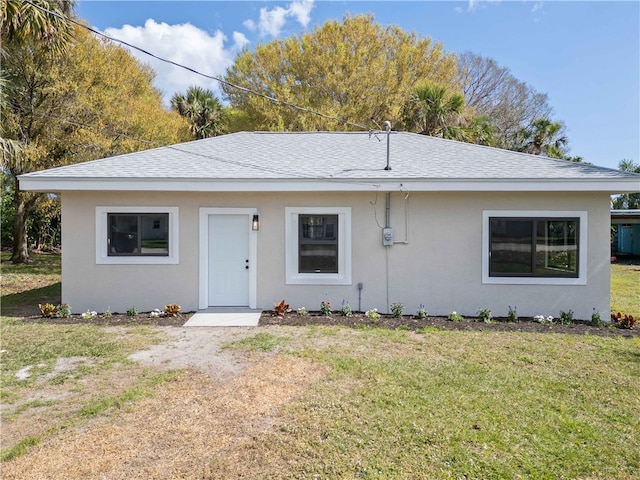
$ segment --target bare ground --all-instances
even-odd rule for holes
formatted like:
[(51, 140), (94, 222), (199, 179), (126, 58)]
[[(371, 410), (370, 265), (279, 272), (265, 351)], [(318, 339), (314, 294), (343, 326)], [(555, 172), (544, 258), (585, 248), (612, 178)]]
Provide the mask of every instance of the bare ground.
[[(114, 412), (76, 428), (63, 429), (23, 455), (2, 464), (2, 479), (89, 479), (244, 478), (249, 469), (246, 464), (255, 456), (246, 454), (259, 447), (258, 437), (277, 425), (283, 409), (301, 395), (310, 385), (323, 377), (324, 369), (308, 360), (277, 354), (244, 355), (219, 348), (222, 344), (257, 332), (253, 328), (188, 328), (160, 327), (168, 337), (167, 341), (131, 356), (143, 366), (153, 369), (185, 369), (172, 380), (158, 387), (154, 397), (139, 401), (122, 411)], [(46, 416), (35, 414), (23, 422), (12, 422), (3, 427), (3, 444), (47, 429)], [(253, 464), (262, 477), (268, 470), (278, 471), (277, 463), (263, 458), (259, 465)], [(39, 395), (65, 395), (59, 387), (60, 392), (40, 391)], [(241, 465), (236, 464), (233, 458), (243, 458)]]

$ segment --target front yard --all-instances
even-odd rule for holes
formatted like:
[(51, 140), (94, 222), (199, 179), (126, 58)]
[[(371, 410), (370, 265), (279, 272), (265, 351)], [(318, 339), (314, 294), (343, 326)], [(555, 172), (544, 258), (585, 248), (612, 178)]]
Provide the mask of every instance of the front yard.
[[(429, 326), (416, 331), (361, 326), (357, 328), (321, 325), (299, 326), (268, 325), (251, 329), (199, 330), (197, 346), (173, 337), (184, 329), (146, 325), (49, 324), (2, 318), (2, 476), (7, 479), (164, 478), (307, 478), (348, 479), (546, 478), (633, 479), (640, 468), (640, 336), (542, 333), (511, 331), (448, 331)], [(3, 315), (20, 313), (21, 300), (42, 303), (31, 291), (43, 288), (54, 299), (59, 278), (48, 273), (48, 267), (58, 268), (54, 257), (39, 260), (33, 274), (3, 264)], [(612, 306), (637, 315), (639, 265), (612, 265)], [(130, 359), (129, 354), (157, 345), (167, 356), (211, 350), (188, 370), (171, 370), (168, 357), (164, 367), (151, 367)], [(225, 379), (203, 374), (211, 358), (225, 355), (238, 364), (234, 374)], [(30, 290), (19, 291), (23, 280)]]

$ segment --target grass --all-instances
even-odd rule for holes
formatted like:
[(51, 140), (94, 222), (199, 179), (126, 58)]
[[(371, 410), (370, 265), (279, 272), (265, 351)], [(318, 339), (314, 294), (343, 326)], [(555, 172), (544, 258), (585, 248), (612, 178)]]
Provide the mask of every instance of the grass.
[(638, 286), (640, 283), (640, 260), (633, 263), (615, 263), (611, 265), (611, 308), (613, 312), (619, 311), (633, 315), (640, 318), (640, 295)]
[[(417, 479), (437, 478), (636, 479), (640, 466), (640, 340), (635, 338), (494, 332), (447, 332), (426, 328), (416, 333), (370, 328), (355, 330), (322, 326), (292, 328), (290, 336), (260, 331), (254, 336), (226, 345), (250, 352), (289, 352), (328, 366), (329, 375), (289, 407), (273, 429), (255, 439), (254, 464), (267, 465), (275, 458), (280, 460), (274, 478)], [(2, 461), (24, 454), (28, 449), (65, 429), (122, 408), (155, 392), (158, 385), (170, 380), (172, 374), (153, 374), (128, 362), (127, 355), (159, 340), (153, 328), (129, 327), (119, 332), (91, 324), (62, 325), (25, 323), (15, 319), (2, 318), (2, 365), (3, 437), (10, 428), (21, 433), (2, 448)], [(29, 266), (3, 264), (2, 314), (17, 313), (26, 303), (36, 305), (45, 301), (41, 296), (59, 294), (59, 256), (37, 255)], [(640, 265), (616, 264), (611, 267), (612, 308), (640, 315), (637, 291)], [(57, 359), (81, 356), (89, 361), (69, 372), (55, 373)], [(63, 387), (73, 395), (59, 399), (34, 399), (34, 393)], [(30, 378), (19, 381), (14, 374), (26, 366), (32, 366)], [(36, 429), (38, 423), (49, 426), (45, 431)]]
[(14, 316), (18, 317), (38, 314), (38, 303), (51, 303), (56, 304), (60, 303), (61, 291), (61, 256), (57, 254), (31, 254), (31, 263), (14, 265), (9, 261), (11, 253), (1, 252), (0, 257), (2, 272), (2, 296), (0, 300), (0, 314), (4, 316)]
[(357, 332), (352, 341), (317, 350), (312, 340), (302, 353), (331, 367), (330, 377), (314, 388), (301, 403), (293, 405), (281, 430), (260, 441), (271, 446), (269, 456), (277, 452), (294, 467), (278, 478), (420, 478), (633, 478), (640, 469), (640, 398), (640, 340), (634, 339), (495, 332), (441, 332), (416, 335), (400, 331), (403, 341), (374, 328)]

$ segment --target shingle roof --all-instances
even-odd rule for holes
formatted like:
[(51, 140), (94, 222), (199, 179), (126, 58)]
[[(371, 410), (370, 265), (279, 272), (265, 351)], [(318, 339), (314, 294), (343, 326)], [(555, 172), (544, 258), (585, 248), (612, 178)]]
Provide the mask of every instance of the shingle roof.
[(38, 182), (45, 182), (54, 186), (62, 181), (79, 182), (104, 180), (111, 183), (119, 181), (136, 182), (180, 181), (186, 185), (192, 182), (214, 182), (243, 181), (264, 183), (288, 181), (363, 181), (370, 182), (411, 181), (436, 182), (469, 181), (478, 182), (499, 181), (545, 181), (556, 182), (631, 181), (640, 191), (640, 177), (610, 169), (409, 133), (391, 132), (389, 136), (389, 158), (391, 170), (384, 170), (387, 163), (387, 133), (374, 135), (364, 132), (252, 133), (243, 132), (123, 155), (27, 174), (20, 179), (28, 187)]

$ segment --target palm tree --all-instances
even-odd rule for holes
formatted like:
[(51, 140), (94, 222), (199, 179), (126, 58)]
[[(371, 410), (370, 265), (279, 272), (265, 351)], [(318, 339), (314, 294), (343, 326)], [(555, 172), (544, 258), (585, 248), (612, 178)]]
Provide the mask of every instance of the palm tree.
[(464, 109), (464, 96), (459, 93), (448, 94), (446, 87), (432, 84), (426, 84), (413, 91), (403, 110), (403, 121), (406, 128), (420, 134), (463, 140), (466, 136), (465, 129), (461, 127), (462, 120), (461, 116)]
[(563, 134), (564, 126), (561, 122), (553, 122), (547, 118), (542, 117), (533, 122), (530, 128), (521, 129), (519, 133), (519, 146), (516, 150), (537, 155), (544, 155), (554, 158), (565, 158), (566, 148), (568, 141), (567, 137)]
[(189, 121), (194, 139), (202, 139), (222, 134), (222, 122), (223, 108), (220, 102), (215, 96), (211, 90), (205, 89), (198, 86), (192, 86), (187, 89), (186, 94), (180, 94), (176, 93), (171, 100), (172, 108)]
[[(612, 200), (613, 208), (618, 209), (640, 209), (640, 193), (628, 193), (626, 194), (622, 194), (617, 196)], [(632, 160), (628, 159), (624, 159), (619, 162), (618, 169), (625, 172), (640, 174), (640, 163), (636, 163)]]
[(33, 0), (28, 3), (23, 0), (2, 0), (2, 9), (0, 13), (0, 31), (3, 41), (12, 41), (23, 42), (31, 40), (42, 41), (55, 53), (62, 53), (72, 35), (72, 24), (59, 16), (46, 12), (48, 10), (59, 15), (71, 16), (75, 6), (75, 0)]

